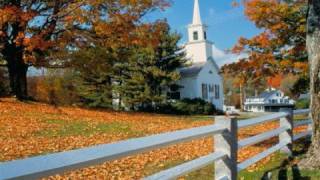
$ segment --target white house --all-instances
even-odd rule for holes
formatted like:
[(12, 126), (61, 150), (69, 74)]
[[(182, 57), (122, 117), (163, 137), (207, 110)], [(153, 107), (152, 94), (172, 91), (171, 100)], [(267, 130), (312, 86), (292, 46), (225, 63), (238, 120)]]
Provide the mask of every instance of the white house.
[(295, 104), (295, 101), (284, 95), (282, 91), (271, 88), (265, 91), (258, 96), (256, 97), (251, 97), (246, 99), (244, 105), (244, 110), (252, 112), (277, 112), (282, 108), (293, 108)]
[(193, 18), (193, 22), (188, 27), (188, 41), (185, 46), (186, 55), (190, 62), (191, 66), (185, 67), (180, 69), (181, 79), (178, 83), (181, 87), (178, 91), (178, 96), (180, 99), (189, 98), (191, 99), (196, 98), (200, 98), (206, 101), (214, 104), (217, 109), (223, 110), (224, 99), (223, 90), (223, 80), (221, 75), (219, 74), (220, 70), (213, 58), (212, 47), (213, 49), (213, 43), (207, 39), (207, 26), (202, 23), (200, 13), (199, 4), (198, 0), (195, 0)]

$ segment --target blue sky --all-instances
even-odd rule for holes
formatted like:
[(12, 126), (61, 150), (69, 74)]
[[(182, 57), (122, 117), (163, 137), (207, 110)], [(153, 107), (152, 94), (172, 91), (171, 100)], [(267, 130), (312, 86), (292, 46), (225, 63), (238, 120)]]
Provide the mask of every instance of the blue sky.
[[(242, 58), (246, 56), (245, 54), (238, 55), (230, 54), (226, 53), (225, 51), (233, 47), (234, 45), (241, 36), (249, 38), (259, 33), (261, 31), (255, 28), (254, 24), (247, 20), (243, 13), (243, 7), (231, 7), (232, 0), (199, 0), (202, 21), (209, 26), (208, 32), (207, 32), (209, 40), (214, 42), (215, 46), (213, 48), (214, 58), (219, 66), (236, 61), (237, 59)], [(147, 21), (153, 21), (160, 18), (161, 19), (166, 18), (171, 26), (173, 30), (178, 31), (183, 37), (181, 43), (185, 43), (187, 39), (186, 35), (187, 31), (186, 26), (192, 22), (193, 8), (194, 0), (170, 0), (173, 2), (172, 6), (164, 11), (158, 11), (148, 15), (145, 17)]]
[[(233, 47), (237, 41), (241, 36), (249, 38), (259, 33), (261, 30), (257, 29), (252, 22), (248, 21), (243, 12), (243, 7), (233, 7), (231, 4), (233, 0), (199, 0), (202, 22), (209, 26), (208, 32), (208, 39), (214, 42), (215, 45), (214, 50), (216, 56), (216, 61), (224, 61), (222, 62), (216, 62), (220, 65), (234, 61), (239, 56), (227, 54), (224, 51), (229, 49)], [(146, 21), (152, 21), (159, 18), (166, 18), (171, 26), (173, 30), (177, 31), (183, 35), (182, 43), (186, 42), (187, 38), (186, 33), (187, 33), (186, 26), (192, 22), (193, 8), (194, 0), (172, 0), (173, 3), (171, 7), (165, 10), (164, 12), (160, 11), (154, 12), (146, 17)]]

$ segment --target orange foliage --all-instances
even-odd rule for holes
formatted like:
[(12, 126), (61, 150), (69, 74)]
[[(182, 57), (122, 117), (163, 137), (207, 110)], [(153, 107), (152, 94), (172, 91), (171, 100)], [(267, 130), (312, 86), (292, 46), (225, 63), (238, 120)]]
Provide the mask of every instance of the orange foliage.
[(267, 78), (267, 82), (269, 87), (278, 88), (281, 86), (281, 83), (283, 79), (283, 75), (279, 74), (276, 75), (272, 77)]
[[(183, 119), (186, 117), (160, 115), (140, 113), (123, 113), (107, 111), (96, 111), (77, 108), (61, 107), (57, 108), (48, 105), (37, 103), (25, 103), (17, 102), (11, 99), (0, 99), (0, 152), (0, 161), (6, 161), (24, 158), (45, 153), (51, 153), (64, 151), (113, 142), (135, 137), (144, 136), (189, 128), (213, 124), (212, 120), (191, 121)], [(176, 145), (135, 156), (129, 157), (95, 166), (78, 170), (61, 175), (52, 176), (48, 179), (139, 179), (147, 175), (148, 169), (163, 167), (166, 162), (179, 161), (187, 161), (211, 153), (213, 149), (213, 143), (211, 137)], [(239, 162), (255, 155), (276, 143), (277, 139), (273, 139), (264, 143), (239, 150)], [(278, 127), (278, 123), (272, 122), (241, 130), (239, 136), (240, 139), (254, 135), (258, 133), (265, 132)], [(58, 132), (62, 130), (67, 126), (73, 124), (86, 124), (84, 131), (91, 130), (87, 134), (83, 133), (75, 134), (67, 134), (59, 135)], [(99, 124), (113, 125), (119, 124), (113, 132), (112, 129), (106, 131), (99, 131)], [(269, 157), (258, 164), (252, 166), (249, 170), (256, 170), (270, 159)]]
[[(0, 37), (3, 37), (0, 41), (0, 50), (6, 48), (5, 43), (13, 39), (16, 47), (20, 49), (18, 53), (23, 53), (25, 64), (42, 65), (45, 52), (54, 48), (62, 50), (71, 43), (75, 46), (80, 46), (96, 43), (101, 40), (102, 45), (114, 48), (121, 46), (144, 45), (148, 42), (155, 43), (156, 34), (150, 35), (153, 30), (158, 31), (154, 29), (153, 24), (145, 24), (140, 21), (144, 14), (153, 9), (164, 9), (170, 5), (170, 1), (166, 0), (142, 1), (133, 0), (109, 1), (103, 1), (99, 0), (95, 1), (86, 0), (82, 1), (73, 1), (29, 1), (22, 3), (2, 3), (0, 6)], [(93, 38), (89, 36), (88, 30), (83, 26), (91, 24)], [(12, 56), (16, 52), (6, 51), (12, 53), (4, 55), (6, 57)], [(9, 25), (13, 30), (7, 31)], [(91, 6), (91, 8), (82, 8), (86, 6)], [(112, 10), (108, 10), (112, 5)], [(41, 7), (38, 3), (42, 3)]]
[(230, 68), (229, 72), (239, 77), (243, 71), (246, 73), (250, 80), (264, 83), (267, 77), (273, 77), (268, 79), (267, 80), (269, 85), (279, 87), (280, 78), (277, 74), (284, 74), (293, 73), (305, 75), (308, 70), (306, 46), (305, 47), (306, 27), (306, 0), (302, 0), (291, 2), (275, 0), (244, 0), (243, 3), (245, 10), (245, 14), (256, 26), (262, 30), (262, 33), (250, 39), (242, 37), (238, 40), (237, 44), (233, 47), (232, 52), (237, 53), (247, 53), (249, 57), (242, 61), (247, 61), (247, 63), (240, 61), (232, 65), (228, 65), (223, 68), (225, 70)]

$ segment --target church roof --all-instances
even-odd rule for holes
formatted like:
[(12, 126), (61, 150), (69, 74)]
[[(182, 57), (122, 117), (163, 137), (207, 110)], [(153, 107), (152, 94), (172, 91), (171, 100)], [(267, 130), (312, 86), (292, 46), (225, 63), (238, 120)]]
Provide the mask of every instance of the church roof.
[(200, 63), (195, 63), (192, 65), (188, 67), (185, 67), (180, 69), (180, 73), (182, 77), (192, 77), (198, 74), (202, 69), (206, 63), (207, 62), (202, 62)]
[(209, 57), (207, 61), (206, 62), (202, 62), (194, 63), (190, 66), (181, 68), (182, 69), (179, 69), (181, 77), (193, 77), (199, 74), (201, 70), (202, 70), (204, 66), (205, 67), (208, 62), (211, 62), (218, 73), (220, 70), (218, 66), (212, 57)]

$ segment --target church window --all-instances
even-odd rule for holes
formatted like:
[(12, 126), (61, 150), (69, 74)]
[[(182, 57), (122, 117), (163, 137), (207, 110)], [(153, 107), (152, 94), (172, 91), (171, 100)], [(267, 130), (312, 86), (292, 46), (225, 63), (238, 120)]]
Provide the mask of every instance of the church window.
[(208, 85), (206, 84), (202, 84), (202, 98), (204, 99), (208, 99)]
[(207, 34), (205, 30), (204, 32), (204, 38), (206, 41), (207, 38)]
[(193, 33), (193, 38), (194, 40), (198, 40), (199, 39), (198, 34), (197, 30), (196, 32), (195, 30)]
[(218, 99), (220, 98), (220, 89), (219, 85), (215, 85), (215, 98)]
[(212, 93), (214, 92), (214, 85), (209, 85), (209, 92)]

